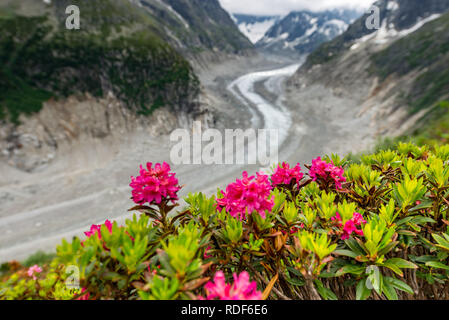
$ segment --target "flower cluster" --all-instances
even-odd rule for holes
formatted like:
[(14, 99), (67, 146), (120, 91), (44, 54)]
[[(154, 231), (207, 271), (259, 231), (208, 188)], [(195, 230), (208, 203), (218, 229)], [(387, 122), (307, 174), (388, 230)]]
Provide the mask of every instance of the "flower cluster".
[(347, 181), (343, 176), (344, 172), (343, 168), (335, 166), (332, 161), (328, 163), (324, 161), (319, 157), (313, 160), (312, 163), (309, 174), (313, 181), (317, 181), (319, 177), (326, 180), (330, 177), (334, 182), (337, 189), (342, 189), (342, 183)]
[[(204, 287), (207, 293), (206, 300), (213, 300), (217, 299), (222, 300), (262, 300), (262, 293), (259, 291), (257, 291), (257, 282), (250, 282), (250, 277), (247, 272), (243, 272), (238, 276), (235, 272), (233, 275), (234, 280), (234, 284), (230, 284), (226, 283), (224, 274), (222, 271), (218, 271), (215, 275), (213, 282), (208, 282)], [(201, 300), (205, 298), (200, 297)]]
[(35, 266), (30, 267), (27, 272), (28, 276), (33, 278), (33, 280), (35, 280), (37, 279), (36, 274), (38, 274), (42, 272), (44, 270), (37, 265), (33, 265)]
[[(345, 224), (343, 228), (343, 233), (341, 238), (342, 240), (346, 240), (354, 233), (360, 236), (364, 235), (362, 230), (361, 229), (357, 229), (357, 227), (362, 225), (363, 224), (367, 223), (364, 219), (362, 215), (359, 213), (355, 212), (352, 219), (348, 220)], [(339, 213), (337, 211), (336, 217), (331, 218), (332, 221), (339, 221), (339, 227), (342, 227), (342, 219)]]
[(294, 178), (296, 182), (299, 186), (300, 181), (302, 180), (304, 176), (302, 172), (301, 171), (301, 167), (299, 163), (293, 168), (292, 167), (291, 169), (289, 164), (284, 162), (275, 169), (275, 171), (271, 177), (272, 183), (273, 186), (282, 185), (289, 185)]
[(266, 217), (265, 212), (266, 210), (271, 211), (274, 204), (273, 198), (270, 198), (271, 186), (267, 175), (261, 173), (257, 173), (257, 177), (252, 176), (248, 177), (248, 172), (243, 172), (243, 179), (237, 179), (235, 183), (228, 184), (226, 192), (222, 190), (223, 198), (217, 200), (217, 205), (219, 210), (225, 208), (228, 213), (235, 218), (238, 218), (242, 220), (246, 218), (246, 212), (251, 215), (255, 210), (260, 214), (262, 218)]
[(182, 188), (178, 184), (178, 180), (175, 176), (175, 173), (170, 172), (170, 165), (165, 162), (162, 164), (157, 163), (152, 169), (152, 163), (147, 163), (147, 168), (146, 170), (140, 165), (140, 175), (137, 177), (131, 177), (132, 198), (135, 203), (141, 205), (146, 203), (153, 204), (160, 204), (165, 199), (173, 201), (178, 200), (177, 192)]
[[(88, 238), (96, 234), (97, 234), (98, 238), (101, 239), (101, 229), (102, 225), (92, 225), (89, 231), (83, 233), (88, 237)], [(109, 220), (106, 220), (104, 224), (106, 226), (110, 233), (112, 233), (112, 229), (113, 225)]]

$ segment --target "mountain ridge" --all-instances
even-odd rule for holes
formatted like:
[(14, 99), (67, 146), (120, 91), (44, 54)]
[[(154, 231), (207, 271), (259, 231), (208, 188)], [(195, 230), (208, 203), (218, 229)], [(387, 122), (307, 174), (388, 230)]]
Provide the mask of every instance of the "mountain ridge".
[(305, 10), (303, 11), (293, 11), (284, 17), (268, 30), (263, 38), (256, 43), (256, 47), (263, 51), (274, 53), (292, 52), (301, 55), (308, 54), (316, 49), (322, 43), (330, 40), (343, 33), (351, 22), (361, 14), (357, 10), (337, 9), (315, 12)]
[[(428, 0), (424, 1), (408, 0), (378, 0), (373, 5), (379, 7), (380, 13), (381, 31), (382, 31), (393, 38), (401, 31), (409, 29), (416, 25), (420, 20), (427, 18), (434, 14), (445, 12), (449, 6), (448, 0)], [(348, 27), (348, 30), (339, 36), (332, 40), (323, 44), (308, 57), (304, 67), (309, 68), (317, 64), (324, 63), (336, 57), (341, 53), (350, 49), (358, 40), (362, 40), (367, 37), (377, 34), (379, 30), (373, 29), (368, 29), (365, 22), (372, 13), (368, 12), (363, 15)]]
[[(447, 72), (449, 64), (449, 51), (447, 47), (449, 30), (449, 2), (439, 11), (425, 11), (419, 10), (421, 4), (415, 0), (415, 7), (410, 0), (393, 2), (399, 4), (396, 12), (400, 12), (400, 6), (407, 4), (409, 9), (404, 11), (409, 21), (415, 21), (415, 24), (402, 24), (402, 29), (387, 33), (385, 28), (364, 34), (356, 33), (365, 22), (359, 18), (345, 33), (331, 41), (322, 45), (308, 57), (307, 61), (288, 82), (289, 97), (290, 101), (301, 101), (302, 105), (318, 103), (328, 103), (334, 107), (344, 104), (348, 107), (344, 109), (355, 114), (356, 119), (363, 119), (374, 137), (399, 136), (414, 128), (417, 123), (442, 100), (447, 99), (449, 90), (449, 76)], [(393, 14), (382, 17), (381, 22), (386, 25), (384, 21), (403, 20), (400, 15)], [(383, 0), (377, 3), (386, 9), (392, 1)], [(319, 90), (320, 98), (310, 94)], [(409, 15), (411, 7), (415, 8), (414, 16)], [(389, 30), (396, 29), (392, 26)]]
[[(131, 0), (55, 0), (48, 2), (29, 0), (6, 0), (0, 4), (0, 121), (0, 158), (23, 170), (29, 171), (51, 160), (58, 149), (74, 140), (100, 140), (115, 134), (121, 134), (142, 128), (156, 134), (187, 126), (196, 119), (210, 119), (214, 117), (208, 105), (204, 104), (202, 88), (195, 69), (199, 64), (205, 66), (212, 61), (242, 55), (253, 48), (252, 44), (238, 31), (227, 12), (222, 9), (217, 0), (209, 1)], [(81, 30), (69, 30), (65, 29), (66, 9), (68, 5), (76, 5), (80, 8)], [(201, 18), (192, 17), (192, 12), (199, 12)], [(209, 13), (214, 18), (206, 18)]]

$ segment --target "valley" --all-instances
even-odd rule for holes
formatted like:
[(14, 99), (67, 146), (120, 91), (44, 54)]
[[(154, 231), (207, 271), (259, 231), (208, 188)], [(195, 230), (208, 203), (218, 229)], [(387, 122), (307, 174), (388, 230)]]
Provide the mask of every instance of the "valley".
[[(64, 238), (69, 239), (74, 236), (81, 236), (90, 225), (113, 219), (121, 223), (133, 215), (126, 210), (133, 206), (129, 196), (130, 176), (137, 174), (138, 166), (149, 161), (155, 163), (169, 160), (170, 150), (169, 135), (153, 136), (146, 129), (111, 140), (100, 140), (92, 145), (81, 144), (73, 147), (72, 152), (66, 156), (62, 155), (56, 159), (42, 172), (27, 173), (16, 171), (10, 167), (0, 166), (0, 173), (9, 179), (1, 181), (0, 192), (2, 203), (0, 210), (0, 260), (23, 258), (38, 250), (50, 251)], [(237, 128), (255, 128), (280, 129), (280, 140), (279, 161), (309, 163), (313, 157), (328, 151), (335, 152), (335, 146), (343, 146), (340, 150), (342, 154), (354, 150), (356, 137), (342, 133), (341, 127), (350, 126), (355, 123), (363, 127), (361, 120), (354, 120), (350, 112), (346, 118), (340, 117), (333, 120), (326, 115), (327, 106), (317, 106), (311, 110), (305, 110), (285, 100), (284, 83), (300, 66), (301, 62), (285, 61), (281, 63), (259, 58), (258, 62), (252, 65), (246, 61), (232, 61), (214, 66), (200, 77), (212, 99), (233, 110), (234, 117), (243, 121), (232, 124)], [(246, 170), (252, 175), (261, 169), (258, 165), (181, 165), (173, 167), (181, 184), (186, 184), (180, 195), (185, 196), (189, 192), (202, 191), (209, 195), (215, 194), (217, 187), (223, 188)], [(248, 65), (250, 69), (244, 70), (241, 65)], [(223, 95), (211, 94), (222, 91)], [(361, 151), (365, 145), (359, 145)]]
[[(131, 175), (137, 174), (136, 167), (149, 161), (154, 162), (170, 161), (170, 143), (168, 135), (154, 136), (144, 129), (112, 140), (105, 139), (89, 144), (81, 143), (77, 146), (73, 145), (70, 154), (60, 156), (41, 172), (25, 173), (2, 164), (0, 168), (3, 178), (0, 187), (0, 197), (2, 201), (0, 212), (0, 260), (4, 261), (14, 258), (24, 258), (38, 250), (51, 250), (64, 237), (69, 239), (73, 236), (80, 236), (91, 224), (113, 219), (121, 222), (133, 215), (125, 212), (133, 205), (129, 199), (129, 184)], [(273, 62), (273, 71), (252, 73), (249, 69), (246, 76), (237, 76), (242, 72), (240, 66), (233, 68), (237, 78), (234, 82), (224, 79), (218, 81), (221, 92), (226, 92), (226, 88), (235, 86), (241, 88), (242, 92), (229, 91), (230, 98), (216, 97), (235, 111), (236, 118), (244, 119), (247, 113), (257, 113), (261, 129), (266, 126), (267, 120), (278, 107), (267, 103), (263, 106), (271, 110), (265, 110), (257, 104), (264, 99), (252, 91), (256, 81), (273, 79), (282, 82), (297, 69), (297, 65), (288, 69), (276, 67)], [(225, 166), (201, 166), (189, 165), (174, 168), (181, 183), (186, 185), (181, 195), (200, 190), (209, 194), (214, 193), (217, 186), (223, 187), (244, 170), (255, 172), (258, 167)], [(212, 78), (224, 76), (221, 72)], [(258, 69), (270, 69), (259, 65)], [(215, 70), (221, 70), (219, 64)], [(239, 105), (237, 101), (246, 101)], [(226, 75), (231, 80), (233, 75)], [(276, 92), (280, 97), (282, 92)]]
[[(11, 46), (23, 54), (17, 61), (4, 54), (5, 68), (0, 70), (0, 84), (8, 94), (0, 106), (0, 160), (0, 262), (12, 259), (23, 259), (38, 250), (51, 251), (61, 240), (83, 235), (90, 225), (101, 223), (108, 219), (122, 223), (131, 216), (130, 177), (136, 175), (140, 164), (169, 161), (172, 144), (168, 136), (176, 128), (191, 128), (192, 121), (200, 121), (205, 128), (228, 129), (279, 129), (279, 161), (307, 164), (314, 158), (327, 154), (345, 155), (368, 150), (375, 145), (378, 138), (405, 134), (419, 122), (437, 100), (447, 96), (447, 13), (425, 25), (421, 22), (445, 10), (440, 1), (422, 18), (417, 11), (398, 32), (381, 29), (377, 33), (367, 34), (362, 25), (363, 17), (353, 22), (354, 12), (327, 12), (312, 18), (310, 13), (292, 13), (284, 19), (264, 17), (259, 20), (240, 16), (255, 34), (247, 35), (260, 44), (255, 46), (241, 34), (218, 2), (151, 0), (126, 3), (133, 11), (123, 22), (124, 33), (103, 29), (110, 19), (99, 22), (90, 16), (91, 30), (75, 37), (59, 30), (61, 37), (45, 38), (44, 34), (53, 36), (47, 25), (27, 39), (31, 29), (28, 19), (45, 19), (16, 17), (7, 37), (0, 38), (0, 45)], [(246, 169), (251, 175), (263, 168), (257, 165), (181, 165), (172, 167), (183, 187), (180, 197), (200, 191), (210, 195), (237, 178)], [(82, 70), (66, 70), (64, 62), (79, 67), (80, 61), (73, 55), (65, 56), (71, 47), (72, 36), (80, 53), (86, 51), (84, 39), (91, 39), (97, 51)], [(42, 55), (35, 60), (36, 68), (50, 68), (53, 77), (46, 79), (24, 62), (36, 52)], [(103, 4), (111, 5), (110, 18), (117, 18), (123, 2), (104, 0)], [(414, 91), (422, 104), (411, 114), (408, 102), (403, 96), (411, 96)], [(386, 0), (382, 2), (384, 15), (393, 22), (398, 19)], [(433, 99), (426, 97), (424, 81), (437, 73), (437, 81), (429, 81)], [(29, 100), (12, 89), (23, 84), (34, 99)], [(395, 60), (407, 50), (413, 54), (403, 66)], [(267, 23), (268, 36), (261, 38), (260, 23)], [(28, 53), (19, 43), (29, 41), (32, 45)], [(43, 59), (46, 52), (52, 52), (57, 60)], [(15, 28), (21, 31), (22, 39), (13, 38)], [(409, 50), (412, 42), (420, 44), (416, 50)], [(61, 17), (56, 16), (45, 22), (51, 24)], [(435, 28), (440, 36), (429, 37)], [(424, 69), (417, 61), (424, 56)], [(103, 44), (102, 34), (111, 36)], [(30, 2), (23, 0), (22, 12)], [(300, 29), (294, 23), (305, 20)], [(148, 29), (151, 36), (140, 38)], [(415, 30), (413, 34), (405, 34), (404, 30)], [(427, 47), (430, 38), (435, 45)], [(438, 54), (438, 63), (431, 63)], [(42, 96), (42, 90), (52, 94)], [(382, 38), (386, 32), (392, 37)], [(6, 26), (9, 20), (0, 20)], [(132, 44), (132, 50), (124, 44)], [(132, 33), (136, 27), (140, 32)]]

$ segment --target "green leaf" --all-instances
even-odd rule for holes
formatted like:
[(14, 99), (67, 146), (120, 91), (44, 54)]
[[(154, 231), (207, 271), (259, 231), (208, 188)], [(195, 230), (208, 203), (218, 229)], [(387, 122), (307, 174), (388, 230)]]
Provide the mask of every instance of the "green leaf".
[(419, 267), (413, 263), (403, 259), (399, 258), (391, 258), (384, 262), (386, 263), (395, 265), (400, 268), (405, 269), (416, 269)]
[(402, 281), (394, 278), (390, 278), (390, 284), (397, 289), (408, 293), (413, 295), (414, 293), (413, 289), (405, 283)]
[(361, 274), (364, 272), (365, 268), (364, 266), (352, 265), (347, 265), (338, 270), (335, 276), (338, 277), (348, 273), (360, 275)]
[(412, 236), (412, 237), (416, 236), (416, 233), (413, 232), (409, 230), (400, 230), (396, 232), (401, 235)]
[(428, 201), (424, 201), (420, 204), (416, 206), (409, 210), (409, 212), (413, 212), (418, 211), (424, 209), (431, 208), (433, 205), (433, 201), (429, 200)]
[[(380, 272), (379, 268), (376, 266), (369, 266), (367, 269), (366, 273), (368, 274), (368, 277), (366, 281), (367, 284), (370, 283), (371, 284), (373, 289), (379, 294), (381, 294), (382, 282), (382, 275)], [(368, 288), (370, 287), (367, 285)]]
[(427, 223), (435, 223), (437, 222), (433, 219), (428, 217), (417, 216), (419, 217), (415, 217), (413, 220), (414, 223), (417, 224), (423, 225)]
[(360, 256), (358, 254), (350, 250), (335, 250), (333, 253), (337, 255), (350, 257), (353, 258), (357, 258), (355, 257)]
[(302, 286), (306, 283), (304, 281), (298, 278), (292, 278), (286, 277), (287, 282), (294, 286)]
[[(431, 261), (436, 261), (437, 258), (433, 256), (429, 255), (422, 255), (424, 256), (414, 257), (413, 256), (413, 260), (417, 262), (425, 263)], [(411, 255), (410, 257), (412, 257)]]
[(435, 261), (430, 261), (426, 263), (426, 267), (427, 266), (434, 268), (440, 269), (449, 270), (449, 266), (446, 265), (442, 263)]
[(438, 244), (444, 247), (448, 247), (449, 249), (449, 241), (448, 241), (442, 237), (436, 234), (432, 234), (433, 238), (438, 242)]
[(413, 220), (414, 217), (407, 217), (403, 219), (402, 219), (397, 222), (396, 223), (397, 226), (402, 226), (400, 225), (405, 224), (412, 220)]
[(394, 264), (388, 263), (389, 262), (385, 262), (380, 266), (386, 267), (390, 269), (397, 274), (402, 277), (403, 275), (403, 273), (399, 267)]
[(355, 253), (358, 255), (356, 256), (360, 256), (365, 254), (361, 248), (360, 247), (358, 243), (353, 239), (347, 239), (349, 240), (345, 240), (345, 244)]
[(391, 242), (388, 244), (377, 253), (379, 254), (377, 255), (382, 256), (386, 254), (391, 251), (394, 247), (395, 247), (400, 243), (397, 241), (393, 241), (395, 242)]
[(287, 270), (298, 277), (302, 278), (303, 276), (300, 271), (292, 267), (287, 267)]
[(356, 299), (359, 300), (367, 300), (371, 294), (371, 290), (367, 288), (365, 284), (366, 280), (367, 279), (361, 279), (357, 285), (356, 290)]
[(321, 296), (323, 299), (328, 300), (338, 300), (338, 299), (334, 292), (331, 290), (325, 287), (320, 280), (318, 280), (318, 279), (314, 281), (318, 292)]
[(385, 277), (384, 279), (383, 286), (382, 290), (386, 297), (390, 300), (398, 300), (398, 296), (394, 287), (391, 283), (390, 277)]

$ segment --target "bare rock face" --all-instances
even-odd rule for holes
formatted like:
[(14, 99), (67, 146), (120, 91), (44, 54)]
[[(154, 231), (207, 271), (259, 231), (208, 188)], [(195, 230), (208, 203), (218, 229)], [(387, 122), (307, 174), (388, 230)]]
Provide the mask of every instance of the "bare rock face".
[(196, 120), (202, 121), (206, 124), (213, 122), (213, 117), (206, 109), (198, 108), (195, 114), (185, 114), (165, 108), (156, 109), (150, 116), (140, 116), (125, 106), (115, 97), (110, 92), (107, 97), (99, 99), (88, 95), (82, 96), (71, 96), (66, 99), (56, 101), (52, 100), (47, 102), (39, 113), (29, 117), (21, 115), (20, 125), (5, 123), (0, 126), (0, 161), (23, 171), (30, 172), (44, 168), (61, 153), (68, 154), (72, 152), (75, 145), (85, 144), (106, 141), (119, 143), (121, 137), (132, 134), (137, 131), (144, 131), (148, 133), (149, 139), (155, 139), (159, 136), (168, 134), (175, 129), (180, 127), (187, 128)]

